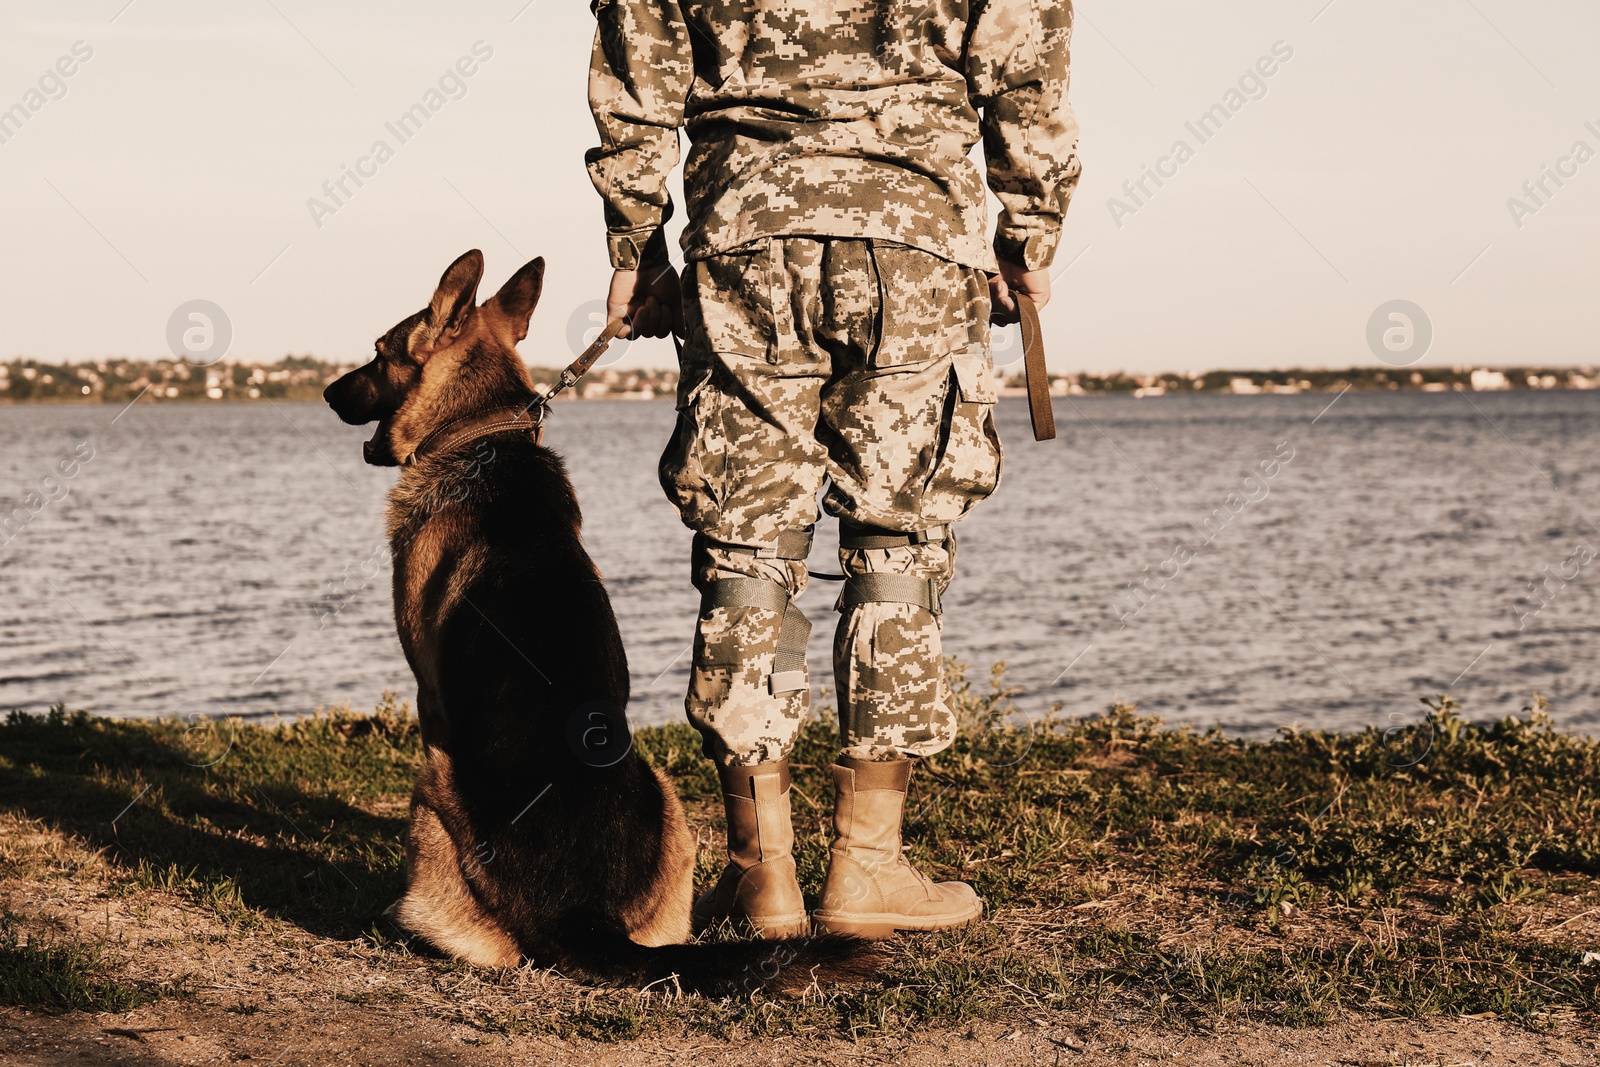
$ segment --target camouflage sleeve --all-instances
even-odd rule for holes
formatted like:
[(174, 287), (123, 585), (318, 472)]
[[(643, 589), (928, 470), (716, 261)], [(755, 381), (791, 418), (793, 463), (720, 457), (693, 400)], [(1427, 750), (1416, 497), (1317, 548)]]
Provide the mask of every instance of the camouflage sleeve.
[(626, 269), (667, 261), (668, 256), (662, 224), (673, 214), (666, 181), (679, 160), (678, 127), (682, 125), (685, 102), (694, 73), (688, 27), (676, 0), (594, 0), (591, 6), (597, 21), (587, 92), (602, 144), (586, 153), (585, 160), (592, 182), (604, 201), (610, 259), (615, 268)]
[(1078, 124), (1068, 102), (1070, 41), (1073, 19), (1072, 0), (987, 0), (977, 5), (968, 36), (965, 67), (972, 102), (982, 110), (982, 128), (988, 183), (1003, 207), (993, 242), (997, 258), (1033, 269), (1047, 268), (1055, 253), (1065, 212), (1081, 171), (1077, 152)]

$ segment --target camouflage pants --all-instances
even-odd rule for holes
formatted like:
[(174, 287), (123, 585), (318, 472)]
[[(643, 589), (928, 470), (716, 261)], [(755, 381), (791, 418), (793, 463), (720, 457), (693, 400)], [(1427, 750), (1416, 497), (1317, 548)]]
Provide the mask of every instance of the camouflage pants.
[[(778, 238), (690, 264), (685, 279), (686, 343), (682, 352), (677, 427), (660, 463), (661, 482), (695, 536), (692, 579), (703, 594), (722, 578), (762, 578), (796, 598), (807, 588), (806, 562), (773, 551), (783, 533), (810, 528), (821, 507), (849, 525), (887, 531), (920, 531), (958, 520), (997, 487), (1003, 458), (991, 411), (995, 400), (988, 343), (988, 289), (984, 274), (903, 245), (860, 239)], [(932, 754), (948, 746), (955, 732), (943, 675), (939, 616), (915, 603), (876, 601), (847, 606), (839, 619), (833, 654), (844, 752), (868, 760)], [(793, 743), (809, 704), (809, 687), (772, 692), (783, 613), (779, 606), (703, 606), (698, 622), (687, 710), (713, 760), (741, 766), (783, 758)], [(846, 575), (899, 574), (927, 580), (942, 594), (953, 577), (954, 535), (942, 540), (840, 550)]]

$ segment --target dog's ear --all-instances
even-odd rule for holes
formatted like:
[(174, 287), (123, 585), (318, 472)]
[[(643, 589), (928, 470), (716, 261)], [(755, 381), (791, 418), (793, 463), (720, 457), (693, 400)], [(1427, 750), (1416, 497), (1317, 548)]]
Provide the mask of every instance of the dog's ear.
[(482, 252), (473, 248), (455, 260), (443, 274), (429, 306), (429, 320), (432, 327), (434, 345), (460, 331), (476, 305), (476, 292), (483, 273), (484, 264)]
[(485, 311), (493, 311), (492, 320), (496, 328), (512, 347), (526, 337), (530, 317), (541, 295), (545, 263), (539, 256), (518, 270), (484, 306)]

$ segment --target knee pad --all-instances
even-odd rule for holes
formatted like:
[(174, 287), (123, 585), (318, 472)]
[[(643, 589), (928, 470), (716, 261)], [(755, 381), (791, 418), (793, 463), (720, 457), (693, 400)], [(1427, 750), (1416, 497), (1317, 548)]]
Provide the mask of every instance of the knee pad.
[[(835, 608), (841, 612), (859, 604), (884, 602), (909, 604), (923, 608), (936, 617), (942, 612), (937, 580), (889, 572), (869, 572), (847, 577)], [(888, 549), (953, 540), (953, 532), (946, 523), (915, 531), (897, 531), (842, 522), (840, 540), (841, 549)]]
[[(754, 607), (778, 612), (782, 617), (773, 669), (768, 679), (768, 691), (775, 696), (808, 688), (806, 651), (811, 629), (810, 622), (793, 601), (786, 587), (765, 578), (730, 577), (713, 580), (702, 595), (701, 614), (718, 607)], [(784, 532), (770, 545), (755, 547), (713, 542), (724, 552), (747, 553), (757, 558), (803, 560), (808, 556), (812, 540), (812, 527)]]

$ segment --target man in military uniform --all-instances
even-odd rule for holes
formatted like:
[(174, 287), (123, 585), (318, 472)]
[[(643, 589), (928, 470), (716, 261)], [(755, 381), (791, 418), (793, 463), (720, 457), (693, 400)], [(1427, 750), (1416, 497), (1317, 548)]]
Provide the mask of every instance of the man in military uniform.
[[(872, 937), (963, 925), (981, 916), (982, 903), (964, 882), (932, 883), (901, 856), (900, 829), (911, 764), (950, 745), (956, 729), (941, 668), (940, 600), (954, 574), (955, 523), (996, 488), (1001, 466), (988, 332), (990, 321), (1015, 321), (1015, 291), (1044, 305), (1065, 209), (1078, 177), (1077, 126), (1067, 103), (1071, 0), (593, 0), (597, 24), (588, 91), (602, 142), (586, 159), (604, 205), (613, 267), (608, 317), (628, 316), (633, 335), (683, 336), (677, 428), (660, 463), (661, 483), (694, 533), (692, 577), (702, 596), (686, 710), (721, 773), (731, 860), (719, 881), (695, 902), (698, 922), (737, 918), (772, 938), (810, 929), (791, 851), (787, 756), (810, 702), (804, 649), (811, 625), (794, 604), (808, 584), (805, 560), (819, 506), (840, 520), (844, 583), (833, 655), (843, 750), (836, 766), (836, 835), (815, 921), (823, 929)], [(665, 184), (679, 157), (678, 128), (688, 131), (683, 296), (662, 229), (673, 209)], [(991, 243), (983, 176), (967, 154), (982, 137), (988, 185), (1002, 206)]]

